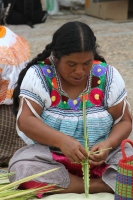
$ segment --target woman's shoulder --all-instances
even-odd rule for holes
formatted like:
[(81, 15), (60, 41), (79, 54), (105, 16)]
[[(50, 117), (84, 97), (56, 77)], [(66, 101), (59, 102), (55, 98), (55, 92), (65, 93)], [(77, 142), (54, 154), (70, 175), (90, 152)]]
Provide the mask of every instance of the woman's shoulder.
[(120, 84), (118, 83), (123, 83), (121, 84), (125, 86), (124, 80), (121, 74), (121, 73), (117, 68), (110, 64), (107, 64), (107, 82), (111, 83), (110, 84), (116, 83)]
[(117, 67), (109, 63), (106, 63), (107, 69), (107, 75), (111, 75), (109, 74), (111, 73), (115, 74), (114, 73), (117, 75), (122, 77), (122, 76), (120, 72), (117, 68)]
[(53, 78), (55, 74), (54, 69), (54, 65), (52, 61), (51, 62), (50, 58), (48, 58), (43, 61), (38, 61), (37, 64), (32, 65), (28, 70), (28, 73), (30, 70), (30, 73), (35, 73), (37, 74), (39, 78), (49, 79)]
[(127, 95), (125, 84), (124, 80), (118, 69), (117, 69), (113, 66), (109, 64), (107, 66), (107, 75), (106, 82), (105, 93), (105, 97), (104, 99), (106, 103), (104, 103), (108, 106), (106, 107), (110, 107), (115, 105), (123, 100)]
[(52, 60), (51, 62), (49, 58), (48, 58), (43, 61), (39, 61), (35, 64), (31, 65), (27, 71), (25, 76), (28, 77), (26, 76), (30, 76), (33, 80), (34, 78), (38, 80), (39, 79), (43, 82), (47, 82), (47, 81), (49, 82), (52, 77), (53, 77), (55, 73), (54, 72)]

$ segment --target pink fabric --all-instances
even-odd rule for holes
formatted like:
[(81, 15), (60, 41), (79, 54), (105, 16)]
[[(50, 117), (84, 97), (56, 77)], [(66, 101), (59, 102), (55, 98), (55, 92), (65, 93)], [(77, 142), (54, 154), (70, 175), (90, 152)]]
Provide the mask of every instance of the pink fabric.
[[(80, 164), (76, 164), (72, 163), (63, 155), (58, 154), (56, 153), (52, 153), (52, 156), (54, 160), (63, 164), (69, 172), (75, 175), (82, 177), (83, 175), (82, 169), (82, 165)], [(95, 178), (102, 177), (103, 172), (105, 171), (108, 166), (109, 165), (103, 164), (99, 166), (95, 166), (91, 165), (90, 168), (90, 178)]]
[[(21, 190), (26, 189), (30, 189), (43, 187), (49, 185), (45, 183), (41, 183), (34, 181), (30, 181), (20, 184), (19, 189), (23, 189)], [(42, 198), (44, 193), (45, 193), (50, 190), (54, 188), (54, 186), (52, 186), (50, 187), (45, 189), (40, 192), (41, 193), (39, 193), (35, 195), (39, 198)]]

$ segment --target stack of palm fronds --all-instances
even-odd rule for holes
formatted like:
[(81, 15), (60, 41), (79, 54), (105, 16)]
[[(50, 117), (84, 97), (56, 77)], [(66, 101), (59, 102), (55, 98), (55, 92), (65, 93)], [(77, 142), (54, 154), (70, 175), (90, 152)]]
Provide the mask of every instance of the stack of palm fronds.
[[(31, 189), (25, 190), (21, 190), (17, 189), (18, 185), (25, 182), (32, 180), (39, 176), (41, 176), (54, 171), (58, 169), (58, 168), (50, 170), (44, 172), (34, 175), (28, 177), (20, 180), (13, 183), (9, 183), (8, 176), (10, 176), (14, 174), (15, 173), (10, 173), (0, 174), (0, 200), (27, 200), (33, 198), (35, 198), (37, 193), (44, 193), (44, 190), (48, 192), (53, 192), (58, 191), (54, 189), (55, 185), (56, 184), (50, 184), (46, 186), (38, 188)], [(63, 189), (59, 189), (57, 190), (61, 190)]]

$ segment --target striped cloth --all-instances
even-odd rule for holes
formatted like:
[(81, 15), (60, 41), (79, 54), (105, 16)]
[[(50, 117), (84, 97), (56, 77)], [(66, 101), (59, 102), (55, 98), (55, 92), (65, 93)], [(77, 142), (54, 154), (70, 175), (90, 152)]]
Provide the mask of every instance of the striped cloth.
[(8, 164), (9, 160), (13, 155), (16, 151), (17, 150), (25, 145), (25, 144), (19, 137), (16, 132), (15, 123), (15, 118), (12, 112), (12, 106), (4, 105), (0, 105), (0, 166), (3, 166)]

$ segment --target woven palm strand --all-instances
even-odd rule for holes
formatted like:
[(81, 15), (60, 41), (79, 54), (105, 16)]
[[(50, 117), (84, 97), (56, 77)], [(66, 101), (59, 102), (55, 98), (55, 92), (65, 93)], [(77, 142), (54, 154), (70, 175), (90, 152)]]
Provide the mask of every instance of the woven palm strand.
[(121, 147), (123, 158), (119, 161), (117, 173), (116, 180), (115, 196), (115, 200), (133, 200), (133, 155), (128, 157), (126, 155), (124, 149), (125, 143), (127, 142), (131, 144), (133, 147), (133, 142), (131, 140), (127, 139), (123, 141)]

